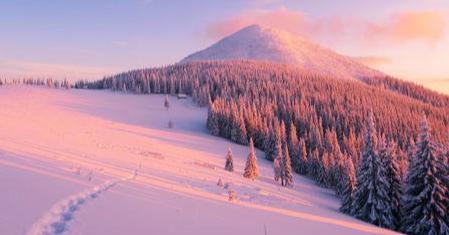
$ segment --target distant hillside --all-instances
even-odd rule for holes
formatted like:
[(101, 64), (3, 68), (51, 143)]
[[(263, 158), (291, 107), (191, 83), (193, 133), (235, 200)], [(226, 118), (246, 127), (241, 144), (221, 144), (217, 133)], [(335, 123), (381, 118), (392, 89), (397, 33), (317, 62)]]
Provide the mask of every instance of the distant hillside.
[(376, 87), (387, 89), (421, 101), (425, 103), (428, 103), (438, 107), (449, 107), (449, 96), (434, 91), (426, 88), (420, 85), (415, 84), (415, 83), (394, 78), (387, 76), (380, 77), (366, 77), (360, 80), (367, 84)]
[[(211, 102), (225, 102), (230, 110), (233, 105), (245, 118), (249, 111), (245, 108), (257, 107), (255, 111), (265, 126), (258, 129), (269, 129), (273, 119), (284, 120), (287, 124), (294, 123), (298, 128), (298, 137), (304, 137), (310, 141), (308, 136), (316, 124), (321, 137), (329, 130), (336, 131), (344, 149), (343, 140), (353, 133), (360, 139), (368, 111), (372, 109), (376, 119), (379, 131), (397, 140), (400, 146), (404, 147), (409, 137), (416, 137), (416, 133), (422, 113), (427, 113), (431, 122), (439, 133), (435, 133), (437, 138), (443, 138), (449, 122), (449, 97), (429, 90), (415, 84), (386, 77), (369, 79), (364, 82), (332, 79), (311, 74), (290, 66), (251, 61), (220, 61), (215, 62), (195, 62), (179, 64), (160, 68), (136, 70), (123, 73), (94, 82), (85, 84), (81, 82), (76, 86), (101, 89), (124, 90), (135, 93), (170, 93), (174, 94), (180, 92), (193, 96), (194, 100), (201, 105), (208, 105), (208, 96)], [(263, 142), (257, 141), (256, 146), (263, 148)]]

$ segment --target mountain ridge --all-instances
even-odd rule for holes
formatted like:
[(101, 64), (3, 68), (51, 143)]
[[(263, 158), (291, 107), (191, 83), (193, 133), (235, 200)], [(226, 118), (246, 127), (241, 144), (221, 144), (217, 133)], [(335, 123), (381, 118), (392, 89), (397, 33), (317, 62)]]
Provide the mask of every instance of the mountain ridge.
[(180, 61), (182, 63), (194, 61), (225, 60), (256, 60), (282, 64), (287, 64), (295, 66), (314, 74), (323, 76), (346, 79), (354, 79), (358, 80), (367, 77), (373, 77), (386, 76), (386, 74), (362, 64), (351, 58), (337, 53), (327, 48), (321, 46), (313, 42), (308, 41), (298, 36), (283, 30), (255, 25), (250, 25), (232, 34), (225, 37), (207, 48), (191, 54)]

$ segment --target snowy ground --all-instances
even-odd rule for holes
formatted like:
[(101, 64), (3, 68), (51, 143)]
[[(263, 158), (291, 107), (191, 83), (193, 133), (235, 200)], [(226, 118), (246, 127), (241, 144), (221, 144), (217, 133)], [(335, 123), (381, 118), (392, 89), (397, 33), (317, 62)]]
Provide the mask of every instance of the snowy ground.
[[(330, 191), (317, 187), (310, 180), (295, 175), (295, 186), (291, 189), (282, 188), (273, 182), (271, 164), (263, 159), (263, 154), (258, 150), (260, 177), (253, 182), (241, 177), (249, 147), (233, 144), (223, 139), (208, 135), (205, 127), (206, 109), (198, 108), (188, 100), (178, 100), (171, 96), (171, 107), (168, 112), (163, 106), (164, 95), (132, 95), (102, 91), (74, 90), (57, 90), (42, 88), (0, 86), (0, 234), (160, 234), (266, 234), (275, 235), (304, 234), (386, 234), (391, 232), (363, 223), (338, 212), (338, 202)], [(229, 145), (233, 149), (236, 172), (230, 173), (223, 170), (225, 153)], [(237, 201), (231, 202), (227, 200), (228, 189), (237, 191)], [(218, 178), (229, 184), (229, 189), (217, 187)], [(170, 117), (175, 123), (174, 129), (165, 128)]]

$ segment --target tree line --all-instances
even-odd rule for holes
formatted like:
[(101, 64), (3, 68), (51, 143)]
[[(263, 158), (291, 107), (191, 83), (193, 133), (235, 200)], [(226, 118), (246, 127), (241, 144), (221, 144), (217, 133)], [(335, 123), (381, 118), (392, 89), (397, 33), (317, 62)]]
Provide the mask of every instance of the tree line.
[(21, 85), (40, 86), (45, 86), (49, 88), (61, 88), (70, 89), (73, 87), (72, 86), (68, 80), (59, 80), (51, 78), (44, 79), (40, 78), (24, 78), (22, 79), (13, 79), (8, 81), (6, 80), (7, 79), (3, 80), (0, 79), (0, 85), (6, 85), (10, 84), (13, 85)]

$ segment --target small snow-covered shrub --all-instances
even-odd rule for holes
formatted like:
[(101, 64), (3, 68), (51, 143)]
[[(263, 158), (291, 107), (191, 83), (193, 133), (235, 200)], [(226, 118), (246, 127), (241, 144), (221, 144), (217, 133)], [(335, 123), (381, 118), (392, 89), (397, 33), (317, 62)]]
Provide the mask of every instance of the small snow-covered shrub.
[(220, 177), (217, 183), (217, 186), (221, 187), (225, 186), (224, 185), (222, 181)]
[(233, 201), (237, 200), (237, 193), (233, 190), (229, 190), (228, 193), (228, 199), (229, 201)]
[(169, 120), (168, 124), (168, 128), (172, 129), (174, 126), (174, 122), (171, 120)]

